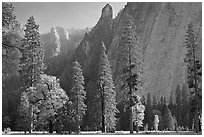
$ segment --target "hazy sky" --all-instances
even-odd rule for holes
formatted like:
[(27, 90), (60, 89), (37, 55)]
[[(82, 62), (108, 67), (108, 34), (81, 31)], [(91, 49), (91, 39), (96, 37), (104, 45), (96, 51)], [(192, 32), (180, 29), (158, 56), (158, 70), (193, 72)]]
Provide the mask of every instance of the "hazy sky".
[(101, 15), (101, 11), (104, 6), (108, 3), (112, 6), (113, 10), (113, 16), (117, 15), (117, 14), (121, 8), (122, 9), (126, 3), (122, 2), (14, 2), (12, 3), (15, 9), (15, 14), (17, 18), (17, 19), (20, 23), (24, 24), (26, 23), (28, 18), (33, 15), (35, 17), (36, 21), (40, 26), (40, 33), (44, 33), (49, 31), (51, 27), (56, 26), (61, 26), (67, 28), (80, 28), (93, 27), (97, 22)]

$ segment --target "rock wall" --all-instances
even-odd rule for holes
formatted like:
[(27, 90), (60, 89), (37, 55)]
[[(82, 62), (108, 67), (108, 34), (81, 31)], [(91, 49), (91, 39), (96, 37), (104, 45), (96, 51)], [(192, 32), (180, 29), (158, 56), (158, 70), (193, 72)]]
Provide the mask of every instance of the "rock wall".
[(169, 98), (171, 92), (174, 92), (177, 84), (183, 84), (186, 78), (185, 69), (185, 64), (183, 60), (185, 56), (186, 49), (183, 45), (185, 40), (185, 35), (187, 28), (187, 26), (191, 21), (194, 25), (195, 31), (198, 36), (198, 45), (197, 51), (200, 61), (202, 58), (202, 54), (201, 50), (202, 44), (201, 38), (202, 30), (202, 3), (128, 3), (125, 7), (120, 18), (115, 21), (117, 27), (114, 30), (114, 34), (112, 43), (108, 52), (109, 58), (111, 62), (112, 66), (117, 93), (117, 99), (119, 103), (122, 96), (118, 83), (117, 75), (119, 74), (117, 69), (120, 65), (117, 60), (119, 52), (119, 46), (118, 41), (124, 18), (125, 18), (126, 14), (132, 15), (134, 18), (134, 22), (141, 47), (143, 49), (144, 59), (144, 83), (143, 90), (138, 94), (145, 95), (149, 92), (151, 93), (151, 96), (155, 96), (158, 98), (161, 96), (165, 96)]

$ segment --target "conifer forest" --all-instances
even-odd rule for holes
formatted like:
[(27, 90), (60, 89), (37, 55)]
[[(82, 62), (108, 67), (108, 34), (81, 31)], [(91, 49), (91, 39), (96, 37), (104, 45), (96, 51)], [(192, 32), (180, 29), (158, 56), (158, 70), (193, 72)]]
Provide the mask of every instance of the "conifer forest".
[[(98, 135), (103, 134), (107, 135), (111, 134), (160, 135), (166, 134), (179, 135), (202, 135), (202, 2), (178, 2), (127, 2), (115, 13), (116, 3), (105, 3), (99, 10), (100, 14), (87, 6), (101, 4), (100, 2), (84, 3), (74, 3), (82, 6), (80, 10), (72, 6), (82, 17), (75, 16), (75, 12), (69, 13), (58, 12), (61, 19), (50, 13), (52, 20), (45, 16), (47, 26), (58, 20), (66, 24), (75, 20), (82, 24), (86, 22), (81, 21), (84, 17), (88, 23), (90, 18), (97, 14), (97, 21), (91, 23), (95, 25), (78, 28), (72, 26), (66, 28), (59, 25), (50, 27), (48, 31), (42, 32), (43, 21), (37, 13), (41, 11), (39, 3), (31, 2), (31, 10), (34, 6), (37, 10), (31, 15), (24, 10), (26, 2), (2, 2), (2, 114), (2, 134), (22, 135), (63, 134), (81, 135), (90, 134)], [(75, 4), (66, 2), (60, 6), (60, 1), (55, 4), (56, 9), (71, 11), (66, 5)], [(56, 10), (48, 7), (50, 2), (45, 2), (40, 5), (44, 7), (44, 15), (47, 11)], [(27, 18), (25, 22), (21, 21), (21, 17)], [(67, 14), (68, 21), (63, 22)], [(68, 18), (71, 13), (74, 18)]]

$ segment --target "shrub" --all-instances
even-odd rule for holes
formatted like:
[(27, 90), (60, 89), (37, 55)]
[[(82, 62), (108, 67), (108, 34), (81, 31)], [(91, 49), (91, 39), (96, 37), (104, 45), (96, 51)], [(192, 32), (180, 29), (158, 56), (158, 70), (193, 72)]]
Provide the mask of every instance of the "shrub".
[(4, 128), (3, 134), (10, 134), (11, 130), (9, 127), (8, 128)]

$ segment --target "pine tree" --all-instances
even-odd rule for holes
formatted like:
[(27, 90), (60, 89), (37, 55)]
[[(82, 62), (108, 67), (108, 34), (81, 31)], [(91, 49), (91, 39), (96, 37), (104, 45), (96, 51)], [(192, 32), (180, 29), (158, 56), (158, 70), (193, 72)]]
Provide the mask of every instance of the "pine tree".
[(196, 132), (199, 132), (199, 122), (198, 118), (199, 112), (200, 111), (202, 110), (199, 110), (199, 100), (201, 100), (201, 79), (202, 72), (201, 67), (202, 66), (199, 60), (198, 61), (198, 57), (196, 54), (196, 50), (197, 44), (196, 42), (197, 38), (194, 32), (193, 28), (193, 24), (191, 22), (188, 26), (186, 34), (186, 38), (184, 46), (187, 48), (186, 57), (184, 60), (187, 66), (187, 78), (188, 86), (189, 88), (193, 88), (193, 93), (192, 91), (191, 96), (193, 96), (192, 103), (195, 109), (194, 108), (195, 116), (195, 126)]
[(184, 118), (184, 127), (190, 128), (191, 127), (190, 124), (190, 118), (188, 112)]
[(43, 66), (43, 61), (44, 53), (41, 40), (40, 41), (39, 26), (38, 24), (37, 26), (33, 16), (31, 16), (28, 20), (25, 26), (27, 28), (23, 31), (25, 32), (25, 36), (23, 40), (23, 49), (21, 49), (22, 56), (20, 59), (20, 68), (19, 73), (22, 80), (24, 84), (25, 88), (34, 87), (36, 86), (40, 79), (40, 74), (43, 74), (44, 64)]
[(162, 110), (164, 105), (164, 98), (165, 97), (161, 96), (159, 101), (158, 104), (158, 109), (162, 112), (164, 111)]
[(171, 111), (168, 107), (168, 106), (164, 104), (162, 109), (163, 113), (162, 111), (162, 116), (160, 124), (160, 129), (163, 130), (163, 129), (174, 130), (175, 128), (175, 120), (172, 115), (171, 112)]
[(175, 104), (173, 102), (173, 92), (171, 92), (170, 95), (169, 106), (171, 103), (171, 105)]
[(152, 110), (151, 100), (150, 93), (148, 93), (147, 96), (147, 101), (146, 106), (145, 115), (149, 129), (150, 128), (152, 127), (152, 120), (153, 122), (152, 117), (152, 112), (151, 114)]
[[(24, 85), (24, 89), (26, 90), (31, 87), (33, 87), (34, 90), (40, 80), (40, 74), (43, 74), (44, 65), (43, 64), (44, 50), (43, 52), (42, 44), (40, 40), (39, 27), (39, 25), (36, 25), (36, 23), (33, 16), (31, 16), (28, 20), (25, 26), (27, 28), (23, 31), (25, 32), (25, 36), (23, 40), (23, 48), (21, 49), (20, 50), (22, 54), (22, 56), (20, 59), (20, 68), (19, 73), (21, 78)], [(33, 105), (30, 101), (31, 117), (33, 117)], [(32, 132), (33, 128), (33, 120), (31, 120), (31, 125), (30, 132)]]
[(186, 84), (183, 84), (181, 96), (182, 95), (181, 99), (182, 97), (182, 104), (183, 106), (187, 105), (188, 101), (187, 88)]
[(164, 99), (162, 95), (160, 98), (160, 105), (163, 106), (164, 104)]
[(85, 84), (83, 74), (81, 67), (81, 66), (76, 60), (73, 64), (73, 86), (71, 90), (71, 94), (70, 99), (72, 101), (74, 110), (76, 115), (76, 121), (78, 133), (80, 132), (80, 127), (82, 123), (83, 117), (84, 117), (87, 106), (85, 103), (86, 95), (85, 89), (84, 86)]
[(163, 98), (163, 104), (166, 105), (167, 103), (165, 95)]
[(182, 120), (181, 122), (181, 116), (182, 102), (181, 93), (180, 86), (178, 83), (175, 94), (176, 98), (176, 109), (179, 110), (181, 110), (176, 112), (176, 117), (178, 122), (178, 126), (182, 126), (181, 125)]
[(126, 15), (127, 19), (125, 20), (124, 25), (122, 29), (122, 34), (120, 38), (120, 42), (119, 42), (121, 46), (120, 60), (123, 67), (122, 70), (122, 74), (121, 78), (120, 78), (123, 84), (122, 85), (121, 89), (123, 90), (124, 96), (124, 100), (126, 103), (127, 108), (130, 109), (130, 133), (133, 133), (133, 104), (133, 95), (137, 93), (141, 88), (142, 82), (142, 68), (143, 64), (142, 53), (140, 46), (139, 48), (138, 40), (136, 36), (136, 33), (133, 21), (130, 15)]
[(176, 104), (180, 109), (181, 107), (182, 103), (181, 105), (182, 101), (181, 92), (180, 85), (178, 83), (175, 94), (176, 98)]
[(168, 107), (171, 111), (173, 116), (174, 114), (175, 116), (175, 108), (173, 100), (173, 92), (170, 93), (170, 98), (169, 102)]
[(116, 114), (118, 111), (116, 107), (116, 94), (115, 89), (112, 78), (112, 74), (109, 61), (107, 56), (106, 53), (106, 49), (104, 44), (102, 41), (101, 52), (100, 60), (99, 75), (99, 79), (98, 84), (100, 88), (99, 91), (100, 91), (101, 99), (102, 118), (102, 132), (111, 131), (115, 130), (116, 124)]
[(182, 118), (182, 126), (186, 127), (188, 125), (186, 123), (188, 122), (184, 120), (186, 116), (188, 113), (188, 106), (187, 93), (187, 89), (186, 84), (183, 84), (182, 91), (181, 90), (182, 93), (181, 94), (182, 98), (181, 96), (182, 100), (182, 114), (181, 112)]
[(166, 128), (171, 131), (175, 129), (175, 121), (173, 117), (172, 116), (170, 109), (167, 107), (167, 111), (164, 117), (165, 121), (164, 119), (165, 123), (164, 129), (165, 128)]
[(153, 109), (156, 109), (157, 104), (156, 99), (156, 98), (157, 97), (153, 96), (153, 101), (152, 105)]

